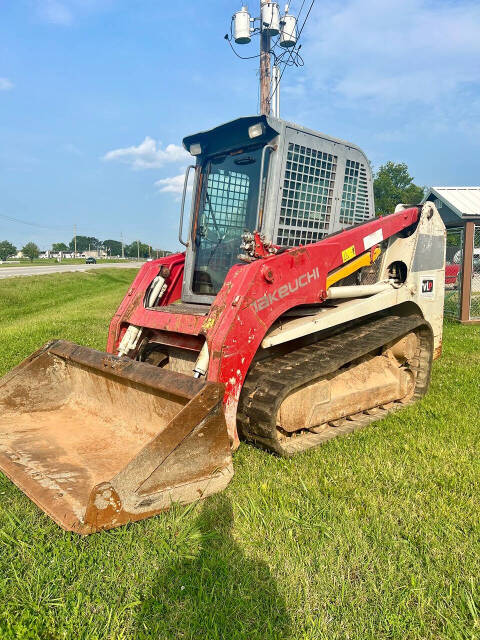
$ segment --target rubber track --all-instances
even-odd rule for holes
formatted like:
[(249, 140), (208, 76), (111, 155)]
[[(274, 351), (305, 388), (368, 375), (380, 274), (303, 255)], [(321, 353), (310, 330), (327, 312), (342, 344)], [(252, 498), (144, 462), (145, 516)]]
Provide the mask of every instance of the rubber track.
[[(319, 445), (334, 437), (347, 434), (372, 422), (383, 418), (391, 412), (414, 402), (426, 393), (429, 383), (433, 353), (433, 334), (430, 326), (423, 318), (416, 316), (387, 316), (355, 327), (284, 355), (261, 361), (253, 365), (245, 381), (239, 404), (238, 423), (242, 437), (279, 455), (288, 456)], [(329, 426), (319, 434), (305, 430), (280, 439), (276, 423), (276, 417), (281, 403), (292, 391), (305, 384), (336, 372), (340, 368), (366, 355), (379, 350), (387, 344), (414, 330), (419, 338), (419, 347), (409, 366), (415, 374), (416, 383), (413, 397), (407, 402), (398, 401), (377, 409), (359, 413), (349, 417), (339, 426)]]

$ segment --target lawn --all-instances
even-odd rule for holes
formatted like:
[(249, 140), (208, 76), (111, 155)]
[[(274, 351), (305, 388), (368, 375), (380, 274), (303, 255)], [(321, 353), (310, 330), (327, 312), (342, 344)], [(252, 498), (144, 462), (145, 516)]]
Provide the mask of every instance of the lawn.
[[(111, 531), (84, 538), (62, 531), (4, 477), (0, 476), (0, 639), (196, 639), (400, 640), (475, 639), (480, 637), (480, 494), (479, 489), (480, 329), (446, 324), (443, 358), (435, 364), (431, 391), (422, 402), (350, 436), (336, 440), (291, 460), (281, 460), (243, 444), (235, 455), (235, 478), (224, 493), (192, 506)], [(101, 349), (105, 344), (108, 321), (135, 274), (128, 269), (0, 281), (0, 371), (2, 375), (45, 341), (59, 336)]]
[[(85, 264), (85, 258), (65, 258), (61, 261), (53, 258), (36, 259), (32, 260), (25, 258), (14, 260), (6, 262), (0, 262), (0, 268), (31, 266), (43, 266), (63, 264), (63, 265), (80, 264)], [(97, 263), (115, 263), (124, 262), (126, 261), (119, 258), (96, 258)], [(126, 259), (135, 261), (137, 259)], [(142, 257), (140, 261), (144, 260)]]

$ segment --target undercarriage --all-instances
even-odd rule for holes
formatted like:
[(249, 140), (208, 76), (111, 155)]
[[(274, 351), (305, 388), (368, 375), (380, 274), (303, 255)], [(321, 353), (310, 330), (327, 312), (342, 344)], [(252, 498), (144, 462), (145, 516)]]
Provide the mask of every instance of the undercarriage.
[(346, 434), (384, 417), (389, 413), (415, 401), (426, 393), (430, 376), (433, 351), (433, 339), (431, 329), (423, 319), (415, 316), (411, 317), (387, 316), (339, 332), (315, 343), (283, 355), (265, 359), (253, 365), (246, 379), (239, 405), (238, 423), (243, 438), (285, 457), (319, 445), (336, 436)]

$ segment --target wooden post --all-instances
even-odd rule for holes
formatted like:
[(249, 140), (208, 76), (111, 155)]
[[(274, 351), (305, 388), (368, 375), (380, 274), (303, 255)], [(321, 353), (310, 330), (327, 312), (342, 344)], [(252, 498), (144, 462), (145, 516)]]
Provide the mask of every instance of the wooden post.
[[(270, 36), (264, 34), (263, 29), (263, 24), (261, 24), (260, 43), (260, 113), (263, 115), (270, 115), (270, 103), (271, 81), (271, 70), (270, 47)], [(266, 0), (260, 0), (260, 16), (262, 6), (268, 1)]]
[(474, 239), (475, 223), (471, 221), (467, 221), (464, 228), (463, 249), (462, 255), (463, 255), (462, 273), (461, 290), (460, 321), (463, 322), (469, 322), (470, 318), (470, 307), (472, 280), (473, 249)]

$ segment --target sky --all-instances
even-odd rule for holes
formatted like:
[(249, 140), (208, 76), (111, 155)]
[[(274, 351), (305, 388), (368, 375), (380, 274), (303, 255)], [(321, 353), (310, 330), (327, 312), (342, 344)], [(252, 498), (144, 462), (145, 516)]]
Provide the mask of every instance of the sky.
[[(19, 247), (33, 240), (43, 249), (72, 238), (75, 224), (78, 234), (132, 242), (138, 238), (157, 248), (178, 249), (178, 220), (183, 173), (191, 158), (182, 148), (182, 137), (258, 110), (258, 59), (239, 60), (223, 38), (230, 27), (231, 15), (242, 6), (240, 0), (185, 0), (178, 2), (151, 0), (0, 0), (0, 240), (7, 239)], [(370, 0), (316, 0), (301, 36), (303, 68), (287, 68), (281, 82), (281, 117), (361, 146), (376, 169), (385, 161), (406, 162), (418, 185), (480, 185), (480, 5), (479, 1)], [(259, 42), (255, 37), (250, 45), (236, 47), (241, 56), (255, 56)], [(298, 14), (303, 0), (291, 0), (290, 13)], [(301, 25), (311, 1), (306, 0), (300, 18)], [(251, 14), (258, 15), (257, 3), (250, 2)]]

